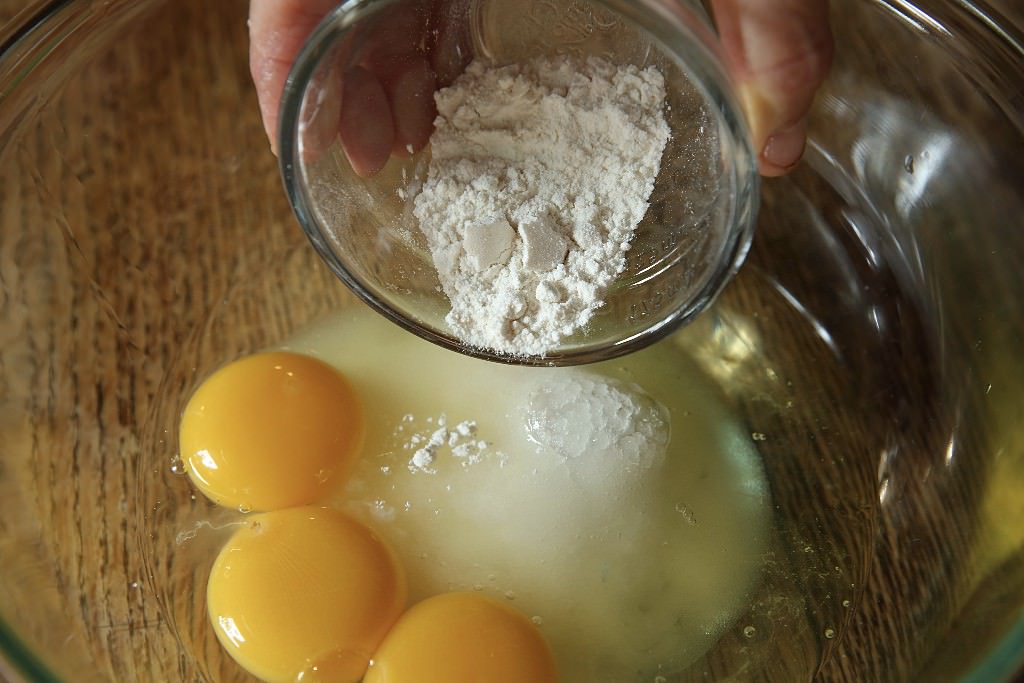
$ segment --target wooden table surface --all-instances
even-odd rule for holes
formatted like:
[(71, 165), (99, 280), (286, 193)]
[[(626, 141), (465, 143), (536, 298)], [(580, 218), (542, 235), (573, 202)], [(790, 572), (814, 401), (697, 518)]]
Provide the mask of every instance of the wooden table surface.
[[(21, 423), (0, 400), (0, 422), (6, 438), (0, 454), (25, 453), (0, 468), (2, 510), (21, 510), (0, 521), (0, 533), (14, 529), (23, 535), (0, 543), (6, 576), (23, 575), (23, 590), (0, 589), (1, 615), (16, 618), (38, 604), (67, 620), (49, 631), (24, 620), (36, 642), (61, 653), (58, 667), (71, 680), (150, 681), (199, 680), (195, 664), (183, 656), (151, 580), (173, 569), (142, 556), (153, 524), (182, 500), (159, 500), (141, 517), (136, 509), (154, 493), (145, 484), (150, 461), (143, 451), (164, 443), (144, 426), (160, 411), (160, 392), (179, 391), (195, 379), (195, 369), (176, 366), (184, 347), (208, 353), (194, 328), (197, 307), (209, 309), (241, 279), (291, 254), (296, 267), (271, 273), (259, 288), (287, 287), (306, 293), (310, 311), (274, 309), (264, 330), (233, 309), (228, 318), (240, 349), (256, 347), (347, 296), (322, 270), (308, 281), (312, 256), (293, 254), (303, 244), (282, 191), (275, 161), (263, 136), (247, 68), (244, 0), (178, 0), (142, 3), (123, 20), (135, 30), (110, 46), (82, 41), (76, 47), (96, 55), (43, 110), (28, 109), (40, 119), (16, 145), (0, 153), (0, 218), (5, 226), (47, 226), (42, 230), (6, 229), (0, 237), (0, 364), (5, 373), (1, 396), (24, 396), (33, 418)], [(950, 609), (977, 600), (975, 577), (959, 576), (946, 604), (936, 605), (937, 588), (915, 569), (904, 544), (912, 537), (916, 550), (938, 558), (974, 549), (970, 526), (961, 537), (930, 525), (927, 511), (916, 510), (888, 518), (867, 516), (856, 505), (833, 501), (821, 513), (849, 515), (851, 534), (873, 534), (879, 551), (872, 564), (848, 569), (859, 577), (857, 611), (843, 617), (841, 638), (808, 642), (828, 655), (816, 678), (830, 681), (903, 680), (914, 670), (934, 681), (959, 659), (955, 652), (927, 652), (933, 615), (962, 642), (992, 643), (984, 622), (953, 622)], [(899, 495), (920, 496), (937, 509), (974, 495), (983, 484), (969, 474), (947, 488), (906, 488)], [(752, 274), (727, 296), (726, 305), (755, 308), (763, 301)], [(1021, 600), (1021, 579), (1009, 571), (995, 578), (1000, 600)], [(875, 498), (875, 469), (857, 472), (853, 485)], [(946, 435), (908, 425), (907, 436), (929, 446)], [(768, 258), (773, 227), (766, 224), (753, 258)], [(872, 425), (838, 413), (834, 425), (870, 432)], [(796, 347), (779, 363), (795, 371), (808, 358)], [(0, 24), (13, 16), (20, 0), (0, 0)], [(742, 408), (752, 424), (766, 417), (755, 402)], [(822, 458), (836, 458), (827, 429), (821, 435)], [(99, 9), (95, 21), (121, 22), (119, 11)], [(809, 508), (788, 511), (798, 520), (818, 513)], [(1019, 3), (1010, 2), (1003, 8), (1024, 19)], [(42, 530), (49, 543), (25, 540)], [(850, 44), (845, 49), (871, 51), (873, 46)], [(47, 64), (57, 79), (63, 66)]]

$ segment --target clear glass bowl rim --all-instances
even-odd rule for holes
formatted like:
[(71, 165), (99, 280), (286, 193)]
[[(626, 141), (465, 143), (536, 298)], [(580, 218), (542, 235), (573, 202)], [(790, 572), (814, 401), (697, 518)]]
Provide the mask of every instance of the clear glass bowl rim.
[(721, 121), (736, 143), (743, 160), (731, 169), (738, 192), (727, 221), (730, 231), (721, 250), (721, 257), (709, 271), (708, 279), (685, 307), (667, 310), (666, 315), (644, 330), (605, 346), (557, 352), (543, 356), (515, 357), (465, 345), (455, 338), (416, 323), (377, 296), (341, 263), (320, 230), (301, 171), (298, 131), (306, 85), (311, 79), (323, 55), (333, 44), (331, 37), (364, 15), (397, 0), (349, 0), (336, 8), (321, 21), (300, 52), (286, 81), (279, 114), (278, 147), (280, 169), (285, 190), (299, 225), (328, 268), (370, 307), (404, 329), (444, 348), (487, 361), (517, 365), (556, 366), (583, 364), (613, 359), (636, 351), (662, 339), (697, 316), (711, 304), (740, 268), (750, 247), (756, 223), (760, 182), (745, 120), (718, 57), (708, 39), (682, 24), (677, 27), (688, 35), (689, 41), (673, 41), (663, 34), (670, 23), (658, 14), (668, 11), (656, 3), (643, 10), (629, 0), (590, 0), (644, 27), (652, 37), (685, 53), (686, 62), (708, 76), (701, 84), (721, 115)]

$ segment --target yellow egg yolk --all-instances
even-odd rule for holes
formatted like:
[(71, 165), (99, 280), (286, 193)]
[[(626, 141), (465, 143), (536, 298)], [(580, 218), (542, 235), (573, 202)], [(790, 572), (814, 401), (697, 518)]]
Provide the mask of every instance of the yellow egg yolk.
[(358, 450), (363, 428), (360, 404), (349, 383), (338, 371), (317, 359), (293, 353), (275, 352), (249, 356), (223, 367), (206, 380), (192, 396), (185, 409), (180, 426), (180, 451), (191, 479), (205, 495), (218, 504), (248, 510), (271, 510), (316, 502), (345, 477)]
[(477, 593), (446, 593), (429, 598), (415, 605), (400, 618), (373, 656), (373, 662), (364, 679), (364, 683), (531, 683), (550, 683), (558, 680), (553, 656), (537, 628), (521, 613), (505, 604)]
[(207, 595), (209, 617), (220, 643), (243, 668), (268, 683), (327, 681), (342, 683), (360, 681), (373, 653), (405, 606), (407, 591), (404, 575), (392, 550), (367, 527), (332, 509), (305, 507), (257, 514), (235, 533), (217, 557), (209, 579)]

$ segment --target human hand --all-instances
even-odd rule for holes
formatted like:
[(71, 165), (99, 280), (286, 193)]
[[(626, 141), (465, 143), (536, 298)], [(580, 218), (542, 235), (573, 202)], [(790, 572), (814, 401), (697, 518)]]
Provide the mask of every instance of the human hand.
[(783, 175), (796, 166), (802, 156), (806, 141), (807, 115), (816, 92), (828, 74), (833, 56), (833, 45), (828, 13), (828, 0), (711, 0), (715, 20), (726, 57), (727, 66), (733, 78), (750, 127), (761, 174), (770, 177)]
[[(384, 166), (390, 156), (409, 156), (427, 144), (436, 112), (433, 96), (435, 90), (448, 84), (463, 69), (470, 54), (464, 37), (449, 22), (437, 21), (437, 16), (452, 0), (419, 0), (400, 4), (372, 23), (351, 34), (334, 60), (340, 65), (347, 62), (353, 45), (358, 43), (359, 57), (344, 68), (344, 77), (336, 73), (326, 79), (322, 86), (326, 91), (306, 124), (304, 143), (314, 153), (329, 146), (337, 135), (353, 168), (360, 176), (372, 176)], [(324, 16), (338, 4), (337, 0), (251, 0), (249, 21), (250, 41), (250, 69), (255, 84), (265, 129), (275, 155), (279, 106), (288, 72), (304, 43)]]
[[(444, 0), (424, 0), (396, 13), (372, 35), (366, 37), (359, 64), (346, 70), (339, 97), (327, 98), (337, 108), (319, 112), (319, 133), (328, 144), (337, 133), (350, 163), (358, 174), (367, 177), (379, 171), (391, 155), (406, 156), (426, 145), (435, 113), (433, 91), (453, 80), (470, 55), (463, 36), (422, 30), (445, 4)], [(806, 140), (806, 117), (815, 93), (829, 71), (833, 48), (826, 0), (710, 0), (725, 54), (751, 129), (762, 175), (779, 176), (791, 170), (801, 158)], [(273, 149), (276, 142), (278, 108), (288, 72), (303, 43), (322, 18), (337, 4), (337, 0), (250, 0), (250, 64), (266, 131)]]

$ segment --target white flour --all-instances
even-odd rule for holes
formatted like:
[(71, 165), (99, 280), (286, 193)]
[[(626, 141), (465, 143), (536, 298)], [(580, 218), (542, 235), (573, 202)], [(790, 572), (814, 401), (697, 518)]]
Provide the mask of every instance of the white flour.
[(475, 464), (481, 460), (488, 446), (487, 442), (478, 438), (476, 421), (466, 420), (452, 426), (448, 424), (447, 417), (443, 414), (436, 418), (428, 417), (426, 423), (418, 429), (414, 415), (406, 414), (394, 435), (408, 433), (408, 438), (402, 445), (403, 449), (414, 452), (406, 465), (410, 472), (436, 473), (435, 462), (440, 454), (445, 453), (458, 460), (464, 467)]
[(436, 94), (438, 113), (431, 141), (432, 156), (426, 182), (414, 202), (414, 212), (425, 236), (443, 288), (453, 307), (446, 320), (455, 334), (468, 344), (512, 355), (543, 355), (586, 324), (601, 305), (607, 288), (625, 267), (625, 255), (635, 229), (646, 212), (669, 133), (663, 112), (665, 95), (663, 76), (653, 67), (618, 66), (599, 58), (553, 57), (500, 68), (475, 60), (458, 80)]

